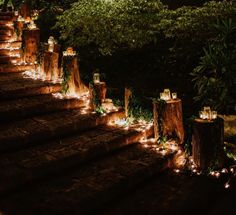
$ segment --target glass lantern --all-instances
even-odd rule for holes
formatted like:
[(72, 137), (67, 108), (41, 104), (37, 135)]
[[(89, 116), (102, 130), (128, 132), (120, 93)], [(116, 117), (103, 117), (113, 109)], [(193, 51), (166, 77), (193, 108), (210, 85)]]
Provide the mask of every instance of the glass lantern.
[(177, 99), (177, 93), (175, 92), (173, 93), (172, 94), (172, 99)]
[(93, 78), (94, 85), (95, 84), (100, 82), (100, 74), (98, 73), (94, 73)]

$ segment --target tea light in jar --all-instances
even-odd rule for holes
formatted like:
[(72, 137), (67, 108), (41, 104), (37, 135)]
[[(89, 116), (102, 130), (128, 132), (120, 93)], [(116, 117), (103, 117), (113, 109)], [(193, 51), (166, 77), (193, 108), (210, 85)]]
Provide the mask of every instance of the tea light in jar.
[(175, 92), (173, 93), (172, 94), (172, 99), (177, 99), (177, 93)]
[(163, 95), (166, 95), (162, 92), (161, 94), (160, 92), (160, 98), (161, 100), (165, 100), (165, 96)]
[(171, 98), (171, 94), (169, 89), (164, 89), (164, 92), (166, 100), (172, 99)]
[(19, 12), (18, 11), (14, 11), (14, 15), (17, 16), (19, 15)]
[(95, 83), (99, 83), (100, 81), (100, 74), (98, 73), (94, 73), (93, 78), (93, 82)]
[(211, 119), (216, 119), (217, 117), (217, 111), (212, 111), (211, 114)]

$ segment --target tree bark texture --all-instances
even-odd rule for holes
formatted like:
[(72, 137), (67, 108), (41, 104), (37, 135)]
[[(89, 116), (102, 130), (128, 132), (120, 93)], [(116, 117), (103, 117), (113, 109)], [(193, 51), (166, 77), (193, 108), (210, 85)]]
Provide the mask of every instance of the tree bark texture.
[(40, 40), (40, 31), (39, 29), (27, 30), (29, 29), (24, 29), (23, 32), (24, 48), (23, 46), (24, 52), (24, 58), (26, 63), (34, 63), (36, 60), (37, 62), (37, 55), (39, 50)]
[(223, 167), (224, 161), (224, 153), (223, 149), (224, 139), (224, 122), (222, 118), (218, 118), (214, 120), (211, 120), (195, 119), (193, 123), (192, 147), (193, 160), (198, 167), (206, 171), (208, 167), (212, 167), (213, 166), (219, 168)]
[(174, 99), (176, 100), (172, 100), (166, 101), (166, 102), (163, 108), (163, 110), (160, 110), (158, 111), (160, 116), (161, 126), (160, 125), (162, 134), (163, 135), (168, 137), (177, 138), (179, 143), (182, 144), (184, 141), (184, 130), (182, 112), (182, 101), (179, 99)]

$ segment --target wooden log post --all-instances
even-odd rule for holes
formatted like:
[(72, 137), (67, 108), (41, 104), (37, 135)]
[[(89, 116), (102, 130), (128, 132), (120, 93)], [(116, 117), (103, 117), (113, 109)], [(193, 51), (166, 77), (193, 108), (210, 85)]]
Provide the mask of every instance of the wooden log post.
[(44, 52), (42, 67), (43, 70), (45, 75), (45, 79), (48, 80), (56, 80), (60, 77), (58, 65), (59, 59), (59, 55), (58, 53), (46, 51), (47, 52)]
[(107, 93), (106, 83), (104, 82), (100, 82), (98, 83), (94, 83), (89, 85), (89, 91), (90, 101), (90, 105), (89, 105), (92, 110), (94, 110), (98, 107), (103, 105), (102, 104), (106, 101), (106, 91)]
[(162, 110), (159, 111), (159, 115), (161, 123), (160, 128), (161, 128), (161, 132), (163, 136), (167, 136), (169, 138), (177, 138), (178, 141), (181, 145), (184, 141), (184, 130), (182, 112), (182, 103), (181, 99), (173, 99), (166, 101), (165, 106), (164, 104)]
[(79, 69), (78, 65), (77, 56), (63, 56), (63, 61), (62, 59), (63, 67), (63, 71), (64, 75), (69, 75), (69, 78), (67, 83), (69, 88), (68, 89), (68, 93), (71, 94), (75, 94), (79, 96), (89, 92), (88, 88), (82, 81), (80, 77)]
[(157, 107), (158, 109), (158, 104), (155, 102), (153, 102), (153, 119), (154, 135), (155, 140), (156, 142), (159, 138), (159, 132), (158, 117), (158, 112)]
[(44, 46), (44, 53), (42, 63), (42, 69), (44, 73), (46, 80), (56, 80), (61, 77), (59, 62), (60, 56), (60, 52), (61, 46), (57, 44), (54, 45), (54, 47), (53, 52), (49, 51), (49, 45), (46, 43)]
[(94, 83), (94, 90), (97, 97), (97, 100), (98, 98), (100, 104), (105, 101), (106, 97), (107, 88), (106, 87), (106, 83), (104, 82), (100, 82), (98, 83)]
[(224, 153), (223, 149), (224, 139), (224, 122), (222, 118), (218, 118), (214, 120), (211, 120), (195, 119), (193, 123), (192, 147), (193, 160), (198, 167), (204, 170), (206, 170), (210, 167), (216, 167), (220, 168), (223, 167), (224, 161)]
[(132, 95), (132, 93), (130, 89), (126, 88), (125, 89), (125, 117), (128, 118), (129, 112), (129, 100)]
[(24, 53), (24, 58), (25, 62), (30, 64), (35, 62), (36, 60), (37, 62), (37, 55), (39, 50), (40, 38), (40, 30), (38, 29), (34, 29), (30, 30), (28, 29), (24, 29), (23, 32), (23, 41), (24, 47), (23, 45)]

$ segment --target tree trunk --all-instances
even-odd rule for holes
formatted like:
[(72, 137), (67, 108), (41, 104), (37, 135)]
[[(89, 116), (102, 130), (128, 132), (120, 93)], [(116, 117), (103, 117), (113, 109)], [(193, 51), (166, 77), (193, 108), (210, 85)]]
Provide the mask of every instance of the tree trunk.
[(218, 118), (214, 120), (209, 120), (195, 119), (193, 123), (192, 147), (192, 152), (194, 161), (196, 165), (200, 168), (206, 171), (208, 167), (214, 167), (212, 166), (219, 168), (223, 167), (224, 161), (224, 153), (223, 149), (224, 139), (224, 122), (222, 118)]
[(38, 29), (31, 30), (27, 29), (25, 29), (23, 30), (24, 50), (24, 58), (26, 63), (34, 63), (36, 60), (37, 62), (37, 55), (39, 50), (40, 40), (40, 30)]
[[(69, 93), (78, 95), (79, 96), (83, 94), (88, 93), (88, 88), (81, 80), (78, 65), (77, 57), (75, 56), (76, 57), (67, 56), (63, 56), (63, 69), (64, 69), (68, 70), (70, 77), (68, 83), (69, 89)], [(64, 70), (63, 72), (65, 72)]]
[(58, 67), (59, 55), (58, 53), (50, 52), (46, 51), (44, 54), (43, 60), (43, 64), (42, 66), (44, 73), (46, 77), (46, 80), (57, 80), (60, 76)]
[(184, 129), (183, 125), (182, 108), (182, 103), (180, 99), (176, 99), (174, 100), (166, 101), (166, 103), (163, 108), (163, 110), (160, 110), (158, 111), (160, 115), (161, 124), (161, 128), (162, 134), (163, 135), (168, 137), (177, 138), (179, 143), (182, 144), (184, 140)]

